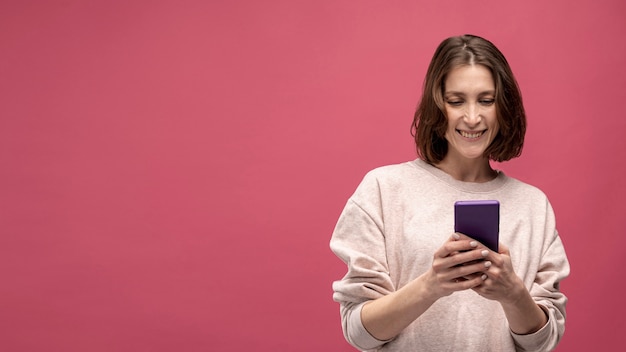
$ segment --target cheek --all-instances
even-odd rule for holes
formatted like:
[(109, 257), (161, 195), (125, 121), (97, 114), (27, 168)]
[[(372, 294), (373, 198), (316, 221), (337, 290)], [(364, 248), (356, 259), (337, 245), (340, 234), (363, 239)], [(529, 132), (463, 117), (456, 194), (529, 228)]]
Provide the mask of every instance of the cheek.
[(497, 121), (495, 121), (492, 125), (490, 129), (490, 136), (489, 138), (491, 142), (493, 142), (500, 131), (499, 125)]
[(499, 129), (499, 124), (497, 116), (497, 112), (495, 108), (493, 108), (487, 113), (488, 119), (488, 121), (487, 122), (491, 129), (495, 130), (497, 132)]
[(456, 130), (455, 127), (454, 123), (448, 119), (447, 121), (446, 119), (446, 124), (445, 129), (442, 129), (444, 134), (445, 134), (446, 139), (449, 135), (450, 136), (455, 133)]
[(458, 118), (460, 113), (459, 112), (458, 110), (454, 110), (452, 109), (446, 108), (444, 112), (445, 115), (447, 120), (447, 121), (451, 122), (450, 121)]
[(497, 134), (499, 131), (500, 127), (497, 116), (494, 116), (493, 118), (492, 127), (495, 133)]
[(458, 116), (456, 116), (454, 111), (446, 110), (445, 113), (446, 129), (453, 129), (455, 125), (456, 122), (455, 122), (458, 118)]

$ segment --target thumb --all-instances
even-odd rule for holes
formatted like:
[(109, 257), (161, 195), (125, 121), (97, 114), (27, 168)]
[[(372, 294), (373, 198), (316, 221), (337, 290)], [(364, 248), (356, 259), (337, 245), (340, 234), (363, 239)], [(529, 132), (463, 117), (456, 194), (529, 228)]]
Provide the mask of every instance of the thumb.
[(511, 255), (510, 254), (510, 252), (508, 246), (504, 245), (503, 243), (499, 242), (498, 246), (498, 250), (499, 254)]

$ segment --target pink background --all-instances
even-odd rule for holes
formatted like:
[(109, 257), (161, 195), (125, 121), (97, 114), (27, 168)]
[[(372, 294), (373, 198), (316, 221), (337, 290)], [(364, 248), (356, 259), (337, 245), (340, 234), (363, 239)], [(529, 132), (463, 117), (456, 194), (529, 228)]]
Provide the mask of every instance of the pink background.
[(614, 350), (623, 344), (624, 316), (624, 207), (626, 70), (625, 65), (626, 1), (538, 1), (252, 1), (57, 1), (2, 1), (0, 7), (0, 348), (7, 351), (352, 351), (341, 334), (338, 305), (331, 300), (331, 282), (343, 276), (345, 267), (328, 249), (329, 238), (343, 205), (366, 171), (377, 166), (415, 159), (409, 128), (428, 62), (442, 38), (472, 32), (492, 40), (506, 55), (522, 87), (530, 123), (523, 157), (497, 167), (544, 190), (551, 199), (574, 273), (561, 286), (570, 298), (566, 334), (558, 351)]

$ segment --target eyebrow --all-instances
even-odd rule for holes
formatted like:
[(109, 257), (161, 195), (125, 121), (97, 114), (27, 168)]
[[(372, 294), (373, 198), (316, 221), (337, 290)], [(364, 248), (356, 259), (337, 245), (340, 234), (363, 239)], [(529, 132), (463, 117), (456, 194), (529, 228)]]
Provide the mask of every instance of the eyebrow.
[[(452, 91), (446, 91), (445, 93), (444, 91), (444, 96), (452, 95), (461, 96), (465, 96), (466, 94), (462, 92)], [(484, 91), (479, 93), (478, 96), (489, 95), (495, 95), (495, 90), (487, 90), (489, 91)]]

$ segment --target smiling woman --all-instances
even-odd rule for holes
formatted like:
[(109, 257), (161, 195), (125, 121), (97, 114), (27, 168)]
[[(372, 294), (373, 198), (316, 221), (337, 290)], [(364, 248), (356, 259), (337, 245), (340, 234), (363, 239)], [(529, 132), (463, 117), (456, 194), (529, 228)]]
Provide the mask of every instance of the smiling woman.
[[(494, 103), (495, 89), (492, 74), (487, 68), (481, 65), (458, 66), (449, 73), (445, 81), (445, 112), (448, 127), (445, 134), (445, 138), (448, 143), (448, 152), (442, 161), (436, 165), (440, 168), (450, 173), (454, 172), (455, 166), (474, 159), (486, 159), (485, 153), (498, 133), (499, 129), (497, 118), (497, 113)], [(481, 173), (466, 181), (487, 181), (494, 178), (494, 174), (488, 163), (483, 162), (484, 168), (478, 169)], [(457, 175), (457, 178), (468, 177), (472, 176)]]
[[(452, 37), (443, 41), (435, 53), (429, 67), (424, 83), (423, 95), (413, 121), (413, 129), (418, 152), (425, 161), (435, 164), (443, 160), (448, 150), (448, 141), (445, 136), (447, 132), (450, 107), (462, 106), (470, 97), (464, 95), (474, 93), (476, 100), (481, 104), (477, 107), (488, 107), (495, 104), (495, 113), (497, 117), (498, 131), (493, 137), (494, 141), (485, 152), (487, 157), (498, 162), (510, 160), (520, 155), (522, 150), (526, 128), (526, 114), (517, 82), (504, 55), (491, 43), (479, 37), (467, 35), (460, 37)], [(466, 109), (471, 106), (465, 105), (465, 113), (471, 112)], [(475, 67), (471, 71), (468, 67)]]
[[(351, 344), (362, 350), (400, 351), (415, 350), (438, 351), (548, 351), (556, 347), (564, 332), (566, 296), (559, 291), (559, 282), (569, 275), (569, 264), (561, 241), (556, 230), (553, 211), (543, 191), (493, 170), (489, 160), (505, 161), (519, 156), (523, 144), (526, 121), (520, 93), (514, 77), (504, 57), (492, 43), (480, 37), (465, 35), (444, 40), (435, 53), (426, 76), (422, 99), (413, 120), (417, 149), (421, 158), (410, 162), (378, 168), (367, 174), (344, 208), (331, 239), (331, 248), (347, 265), (348, 271), (344, 278), (333, 283), (335, 301), (340, 303), (344, 335)], [(462, 233), (452, 233), (453, 205), (457, 200), (498, 200), (501, 205), (499, 229), (501, 242), (496, 252)]]

